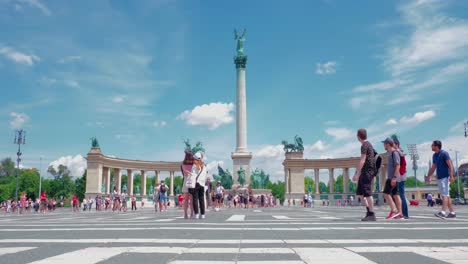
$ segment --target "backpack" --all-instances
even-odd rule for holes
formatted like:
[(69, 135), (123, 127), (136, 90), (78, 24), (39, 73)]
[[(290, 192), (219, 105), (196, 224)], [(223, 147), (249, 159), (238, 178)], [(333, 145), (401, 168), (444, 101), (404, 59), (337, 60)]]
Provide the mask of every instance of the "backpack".
[(404, 155), (401, 155), (400, 158), (401, 159), (400, 162), (400, 174), (401, 176), (405, 175), (407, 171), (406, 167), (407, 167), (406, 159)]
[(374, 148), (374, 153), (375, 169), (375, 174), (377, 174), (378, 173), (380, 168), (382, 164), (382, 158)]
[(161, 193), (165, 194), (168, 188), (167, 189), (166, 185), (162, 185), (160, 188), (160, 193)]

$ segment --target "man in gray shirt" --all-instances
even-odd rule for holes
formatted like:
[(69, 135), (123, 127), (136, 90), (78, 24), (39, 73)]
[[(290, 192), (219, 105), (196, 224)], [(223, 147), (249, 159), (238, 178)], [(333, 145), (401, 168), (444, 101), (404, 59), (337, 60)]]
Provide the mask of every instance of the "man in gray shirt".
[(402, 218), (401, 206), (402, 204), (401, 199), (398, 193), (397, 185), (397, 181), (400, 177), (400, 157), (399, 153), (395, 150), (394, 145), (394, 141), (390, 138), (388, 138), (384, 141), (383, 141), (385, 149), (387, 152), (387, 178), (384, 189), (383, 193), (385, 198), (389, 205), (391, 209), (389, 214), (385, 219), (397, 219)]

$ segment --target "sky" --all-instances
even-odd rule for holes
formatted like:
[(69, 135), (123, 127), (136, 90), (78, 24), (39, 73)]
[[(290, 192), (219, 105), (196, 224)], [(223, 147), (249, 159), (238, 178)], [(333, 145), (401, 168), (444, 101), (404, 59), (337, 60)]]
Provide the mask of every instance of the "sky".
[(246, 71), (248, 146), (253, 155), (252, 166), (267, 171), (273, 180), (282, 179), (284, 154), (280, 143), (284, 139), (292, 142), (295, 135), (301, 135), (306, 146), (304, 158), (334, 158), (358, 156), (360, 148), (355, 136), (357, 128), (368, 128), (369, 139), (378, 151), (383, 152), (381, 141), (393, 133), (399, 134), (403, 147), (410, 143), (418, 145), (420, 155), (418, 175), (424, 176), (431, 156), (430, 142), (439, 138), (452, 156), (458, 151), (459, 163), (468, 162), (468, 140), (464, 136), (464, 122), (468, 121), (466, 106), (468, 95), (468, 2), (451, 0), (385, 1), (342, 1), (332, 0), (312, 1), (246, 0), (232, 1), (198, 0), (114, 1), (0, 0), (0, 77), (1, 83), (0, 112), (0, 157), (15, 157), (14, 130), (22, 128), (27, 131), (26, 143), (23, 147), (23, 166), (46, 170), (48, 165), (66, 164), (75, 176), (80, 176), (86, 167), (85, 158), (91, 146), (91, 137), (97, 137), (104, 155), (130, 159), (173, 161), (183, 160), (184, 138), (204, 142), (209, 170), (214, 173), (217, 163), (232, 171), (231, 153), (235, 148), (235, 121), (236, 71), (233, 59), (235, 52), (234, 28), (246, 28), (245, 52), (248, 56)]

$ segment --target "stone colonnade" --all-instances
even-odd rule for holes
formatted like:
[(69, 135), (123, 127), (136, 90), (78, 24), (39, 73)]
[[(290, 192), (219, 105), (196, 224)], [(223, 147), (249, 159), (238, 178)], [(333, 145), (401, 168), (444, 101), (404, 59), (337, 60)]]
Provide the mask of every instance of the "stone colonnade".
[(155, 171), (155, 181), (160, 182), (160, 173), (163, 171), (168, 171), (170, 175), (170, 183), (165, 182), (169, 187), (169, 195), (174, 196), (174, 172), (180, 170), (181, 162), (158, 162), (122, 159), (104, 156), (99, 148), (92, 148), (87, 156), (87, 170), (86, 195), (110, 194), (114, 191), (110, 189), (111, 183), (111, 171), (114, 171), (114, 185), (119, 193), (121, 192), (120, 187), (122, 184), (122, 171), (127, 171), (127, 195), (133, 195), (133, 185), (134, 173), (139, 170), (141, 177), (140, 195), (143, 196), (149, 195), (149, 193), (146, 189), (146, 180), (147, 172), (151, 171)]
[[(286, 158), (283, 163), (285, 176), (285, 194), (287, 198), (291, 197), (292, 198), (300, 199), (304, 193), (305, 186), (304, 184), (305, 170), (310, 169), (314, 171), (315, 190), (313, 190), (315, 199), (320, 199), (320, 187), (319, 189), (320, 178), (319, 180), (320, 170), (328, 170), (329, 173), (329, 188), (328, 200), (334, 200), (334, 195), (341, 195), (342, 199), (348, 199), (347, 195), (352, 195), (349, 190), (350, 178), (350, 169), (354, 169), (359, 165), (360, 157), (343, 158), (335, 159), (304, 159), (302, 152), (291, 152), (286, 154)], [(335, 193), (334, 184), (330, 184), (335, 181), (335, 169), (343, 169), (343, 193)], [(375, 184), (372, 185), (375, 192), (381, 192), (384, 186), (386, 177), (386, 171), (384, 168), (373, 181), (379, 179), (379, 184), (380, 190), (375, 190)], [(386, 159), (384, 154), (383, 159), (383, 165), (386, 165)]]

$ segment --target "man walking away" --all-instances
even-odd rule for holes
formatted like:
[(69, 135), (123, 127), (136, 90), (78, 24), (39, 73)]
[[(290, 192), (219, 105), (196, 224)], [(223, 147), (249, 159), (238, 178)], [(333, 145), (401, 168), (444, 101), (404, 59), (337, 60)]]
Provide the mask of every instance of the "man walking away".
[[(428, 173), (428, 175), (430, 178), (437, 169), (437, 177), (439, 192), (442, 197), (442, 211), (435, 214), (435, 216), (443, 219), (448, 218), (456, 218), (456, 214), (453, 208), (451, 199), (449, 195), (449, 181), (450, 183), (454, 182), (454, 171), (451, 159), (448, 152), (442, 150), (442, 145), (441, 141), (437, 140), (432, 143), (432, 151), (436, 153), (433, 154), (433, 163)], [(446, 213), (449, 208), (450, 212), (447, 216)]]
[(361, 149), (361, 157), (355, 174), (352, 180), (358, 183), (357, 190), (357, 195), (365, 202), (367, 211), (366, 215), (361, 221), (376, 221), (376, 217), (373, 208), (374, 201), (373, 200), (371, 187), (373, 178), (376, 172), (375, 155), (374, 149), (371, 143), (367, 141), (367, 131), (364, 129), (359, 129), (357, 133), (357, 137), (358, 141), (362, 144)]
[(406, 168), (407, 164), (406, 162), (406, 158), (403, 152), (400, 147), (400, 142), (397, 136), (398, 135), (392, 135), (391, 137), (394, 141), (395, 150), (397, 151), (400, 156), (400, 177), (397, 184), (397, 188), (400, 198), (402, 202), (402, 215), (405, 219), (409, 219), (408, 208), (407, 200), (405, 195), (405, 191), (406, 173), (407, 172)]
[(383, 192), (384, 196), (387, 201), (389, 205), (391, 210), (389, 214), (385, 219), (391, 219), (400, 218), (402, 214), (401, 209), (401, 199), (399, 195), (398, 196), (397, 182), (400, 177), (400, 156), (398, 152), (394, 148), (394, 142), (391, 138), (387, 138), (384, 142), (383, 140), (385, 150), (387, 151), (387, 178)]

